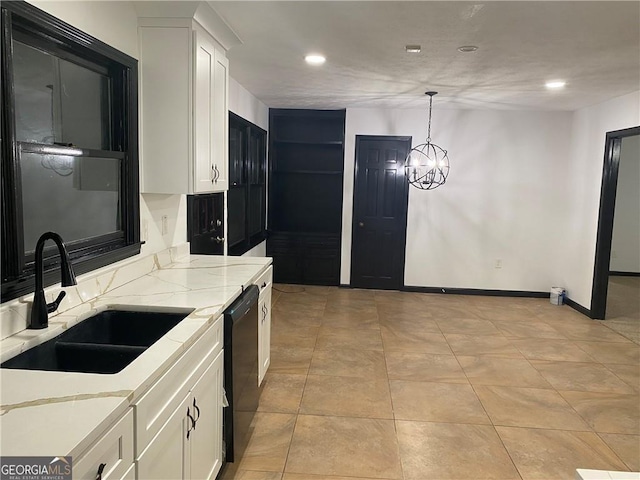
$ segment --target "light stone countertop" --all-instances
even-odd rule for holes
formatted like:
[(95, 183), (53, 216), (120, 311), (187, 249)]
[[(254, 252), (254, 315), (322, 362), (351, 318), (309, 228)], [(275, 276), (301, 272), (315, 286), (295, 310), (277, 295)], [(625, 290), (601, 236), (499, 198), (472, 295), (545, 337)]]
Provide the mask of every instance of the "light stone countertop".
[[(241, 292), (243, 287), (254, 282), (271, 263), (271, 258), (257, 257), (231, 257), (190, 255), (162, 266), (156, 261), (151, 270), (117, 288), (109, 290), (50, 319), (52, 331), (61, 331), (102, 310), (114, 307), (132, 306), (143, 311), (147, 307), (169, 307), (194, 311), (118, 374), (95, 374), (68, 372), (35, 371), (4, 369), (0, 370), (0, 454), (4, 456), (59, 456), (70, 455), (76, 458), (98, 439), (107, 427), (124, 414), (128, 407), (153, 384), (198, 337), (213, 323)], [(33, 344), (40, 343), (52, 337), (52, 332), (24, 330), (0, 342), (3, 360)]]

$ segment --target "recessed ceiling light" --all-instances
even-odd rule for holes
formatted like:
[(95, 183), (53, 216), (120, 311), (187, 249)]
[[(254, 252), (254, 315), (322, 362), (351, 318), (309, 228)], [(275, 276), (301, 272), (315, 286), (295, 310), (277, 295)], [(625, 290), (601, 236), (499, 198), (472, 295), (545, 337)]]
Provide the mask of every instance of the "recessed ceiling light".
[(552, 80), (554, 81), (549, 81), (545, 83), (546, 88), (551, 89), (560, 89), (566, 86), (566, 82), (562, 80)]
[(405, 51), (408, 53), (420, 53), (421, 51), (421, 46), (419, 45), (406, 45), (405, 47)]
[(464, 53), (469, 53), (474, 52), (478, 50), (478, 47), (473, 45), (465, 45), (467, 46), (462, 46), (458, 47), (457, 51)]
[(323, 55), (315, 54), (310, 54), (306, 56), (305, 55), (305, 60), (308, 64), (313, 65), (321, 65), (325, 63), (326, 59)]

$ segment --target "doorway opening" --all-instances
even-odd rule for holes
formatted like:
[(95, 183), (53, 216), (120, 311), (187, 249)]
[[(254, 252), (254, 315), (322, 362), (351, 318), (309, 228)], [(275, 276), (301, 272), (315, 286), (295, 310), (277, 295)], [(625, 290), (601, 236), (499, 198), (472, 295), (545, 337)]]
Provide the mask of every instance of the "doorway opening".
[(356, 135), (356, 146), (352, 244), (351, 253), (351, 287), (399, 290), (404, 286), (404, 273), (406, 242), (408, 191), (408, 184), (404, 169), (404, 163), (411, 146), (411, 137), (385, 136), (370, 136)]
[[(612, 294), (627, 290), (617, 288), (616, 280), (624, 277), (637, 278), (640, 273), (635, 265), (635, 261), (633, 247), (629, 245), (629, 238), (621, 238), (636, 227), (626, 224), (633, 214), (629, 217), (621, 209), (627, 210), (627, 203), (633, 204), (633, 198), (627, 198), (628, 195), (634, 196), (633, 189), (640, 189), (639, 177), (632, 173), (640, 161), (640, 157), (632, 153), (640, 135), (640, 126), (606, 133), (606, 138), (597, 237), (590, 317), (602, 320), (607, 318), (607, 303), (610, 281), (614, 280)], [(616, 196), (620, 194), (618, 211), (616, 212)], [(635, 203), (635, 216), (638, 217), (638, 204)], [(637, 229), (635, 229), (636, 236), (633, 241), (637, 241)], [(619, 185), (624, 191), (618, 191)], [(619, 254), (626, 258), (618, 258)], [(621, 165), (621, 159), (626, 163)], [(630, 150), (630, 155), (625, 154)]]

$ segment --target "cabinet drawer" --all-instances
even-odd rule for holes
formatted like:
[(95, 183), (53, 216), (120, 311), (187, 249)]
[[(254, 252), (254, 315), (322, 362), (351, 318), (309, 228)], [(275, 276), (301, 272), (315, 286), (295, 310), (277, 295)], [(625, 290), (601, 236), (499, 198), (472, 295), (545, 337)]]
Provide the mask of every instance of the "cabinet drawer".
[(102, 480), (118, 480), (126, 478), (126, 474), (132, 465), (134, 459), (133, 422), (133, 412), (131, 408), (124, 417), (108, 430), (106, 434), (91, 447), (87, 453), (80, 458), (73, 466), (73, 479), (78, 480), (95, 480), (100, 464), (106, 464), (102, 474)]
[(273, 275), (273, 269), (270, 265), (265, 272), (256, 280), (255, 284), (259, 287), (260, 293), (260, 298), (264, 297), (263, 296), (270, 287), (272, 283)]
[(190, 385), (204, 372), (218, 353), (222, 350), (223, 340), (223, 318), (219, 317), (216, 321), (156, 383), (133, 405), (136, 417), (136, 457), (145, 449), (149, 442), (157, 433), (188, 393)]

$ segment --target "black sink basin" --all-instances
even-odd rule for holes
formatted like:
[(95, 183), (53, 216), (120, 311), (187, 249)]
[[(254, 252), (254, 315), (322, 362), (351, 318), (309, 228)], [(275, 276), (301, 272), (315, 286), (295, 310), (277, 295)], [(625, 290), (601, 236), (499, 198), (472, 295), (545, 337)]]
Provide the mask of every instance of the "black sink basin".
[(188, 313), (148, 312), (139, 312), (119, 310), (107, 310), (87, 319), (52, 339), (2, 363), (0, 368), (112, 374), (122, 370), (173, 327), (188, 315)]
[(146, 347), (135, 347), (116, 345), (78, 344), (58, 344), (57, 339), (52, 339), (0, 364), (0, 368), (15, 369), (53, 371), (111, 374), (119, 372), (145, 351)]
[(141, 312), (118, 310), (106, 310), (87, 319), (58, 336), (57, 341), (68, 343), (84, 343), (149, 347), (187, 316), (187, 313), (149, 312)]

